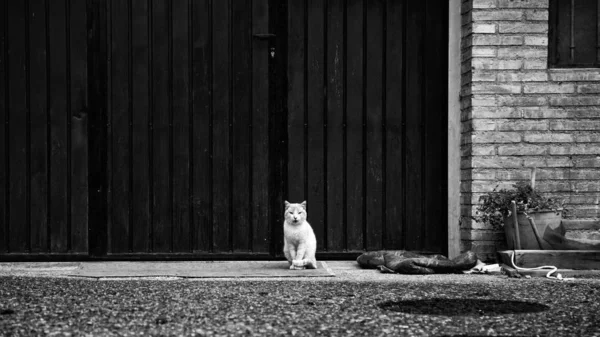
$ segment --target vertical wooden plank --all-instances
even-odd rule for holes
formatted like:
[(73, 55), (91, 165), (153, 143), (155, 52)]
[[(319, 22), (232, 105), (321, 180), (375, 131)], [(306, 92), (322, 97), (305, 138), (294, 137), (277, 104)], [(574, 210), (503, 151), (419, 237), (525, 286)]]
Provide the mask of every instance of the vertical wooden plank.
[(87, 10), (85, 1), (71, 1), (70, 10), (70, 49), (71, 117), (71, 227), (71, 248), (73, 252), (86, 253), (88, 249), (88, 164), (87, 108), (88, 104), (87, 91)]
[(425, 1), (425, 27), (424, 31), (428, 42), (424, 47), (424, 114), (424, 164), (425, 182), (424, 191), (425, 197), (424, 212), (423, 249), (434, 252), (446, 254), (447, 246), (447, 194), (447, 175), (440, 174), (440, 168), (448, 167), (447, 142), (448, 111), (447, 104), (447, 81), (439, 81), (439, 74), (448, 72), (447, 57), (439, 57), (447, 51), (448, 39), (447, 21), (448, 15), (447, 1), (445, 5), (432, 1)]
[(110, 40), (111, 70), (111, 86), (111, 122), (112, 176), (111, 192), (112, 196), (112, 217), (110, 233), (111, 253), (124, 253), (129, 252), (130, 199), (131, 195), (130, 186), (130, 144), (129, 125), (130, 119), (129, 100), (130, 96), (129, 89), (129, 11), (129, 2), (111, 0), (111, 36)]
[(173, 220), (173, 252), (191, 252), (190, 229), (190, 134), (189, 87), (189, 62), (188, 17), (188, 0), (174, 0), (173, 4), (172, 23), (173, 52), (172, 56), (173, 88), (173, 146), (171, 150), (173, 154)]
[(386, 127), (385, 131), (386, 143), (385, 189), (386, 195), (385, 213), (386, 233), (383, 244), (385, 249), (402, 249), (403, 220), (404, 208), (403, 154), (403, 140), (404, 132), (402, 124), (404, 111), (403, 100), (405, 88), (403, 84), (404, 66), (404, 58), (403, 54), (404, 48), (403, 31), (404, 19), (403, 2), (393, 1), (387, 1), (386, 14), (386, 32), (385, 36), (386, 50), (385, 60), (386, 64), (385, 103), (385, 119)]
[(383, 65), (383, 18), (384, 5), (382, 0), (367, 0), (366, 45), (365, 104), (366, 112), (366, 200), (367, 250), (376, 250), (382, 248), (382, 243), (384, 223), (383, 208), (384, 181), (383, 170), (383, 85), (384, 74)]
[(87, 7), (90, 23), (88, 40), (89, 44), (88, 62), (89, 110), (89, 199), (89, 231), (88, 238), (90, 255), (95, 256), (106, 255), (108, 248), (108, 191), (108, 159), (107, 150), (108, 146), (107, 135), (107, 106), (108, 97), (107, 93), (108, 77), (107, 61), (108, 57), (107, 32), (107, 5), (106, 0), (92, 0), (87, 2)]
[(170, 171), (171, 161), (170, 116), (171, 110), (170, 99), (171, 95), (170, 80), (170, 13), (169, 0), (152, 1), (152, 95), (153, 99), (152, 112), (152, 147), (153, 189), (152, 193), (153, 197), (153, 231), (153, 252), (169, 252), (171, 244), (172, 215), (171, 210), (172, 203), (171, 194), (171, 180)]
[(423, 168), (422, 164), (423, 156), (422, 144), (423, 112), (423, 81), (422, 77), (423, 63), (423, 4), (419, 2), (406, 2), (407, 19), (406, 26), (406, 45), (411, 47), (411, 52), (406, 54), (406, 80), (405, 85), (406, 89), (405, 144), (405, 164), (406, 198), (405, 221), (406, 225), (405, 234), (405, 250), (417, 250), (422, 247), (423, 211)]
[(51, 248), (52, 253), (66, 252), (68, 248), (67, 225), (68, 212), (67, 193), (67, 180), (71, 174), (67, 170), (68, 151), (67, 144), (68, 132), (67, 120), (69, 116), (67, 109), (67, 62), (66, 19), (66, 7), (65, 0), (48, 1), (49, 11), (48, 23), (49, 33), (49, 61), (50, 93), (49, 97), (50, 121), (50, 142), (51, 146), (50, 155), (50, 202)]
[(46, 85), (47, 81), (46, 70), (46, 23), (45, 0), (31, 0), (29, 4), (29, 31), (34, 33), (30, 35), (30, 74), (30, 125), (31, 131), (30, 135), (31, 191), (31, 239), (31, 252), (40, 252), (47, 251), (47, 212), (48, 208), (47, 147), (47, 90)]
[(232, 54), (232, 74), (233, 78), (232, 89), (233, 142), (232, 146), (233, 152), (233, 176), (232, 223), (234, 229), (232, 233), (233, 251), (248, 252), (250, 248), (250, 195), (251, 187), (250, 183), (251, 169), (251, 140), (250, 127), (252, 119), (251, 98), (252, 91), (251, 72), (251, 42), (252, 36), (251, 21), (252, 9), (249, 0), (232, 2), (232, 34), (231, 38)]
[(288, 100), (288, 193), (288, 201), (293, 202), (300, 202), (306, 199), (305, 190), (306, 183), (305, 158), (305, 123), (308, 123), (305, 119), (306, 106), (305, 97), (306, 74), (305, 69), (306, 63), (305, 37), (306, 3), (299, 1), (290, 1), (288, 13), (288, 81), (289, 85)]
[(227, 252), (230, 248), (230, 242), (231, 208), (231, 174), (230, 139), (231, 90), (231, 53), (230, 49), (231, 1), (214, 1), (212, 17), (213, 21), (213, 38), (212, 42), (213, 60), (213, 139), (212, 146), (213, 156), (213, 237), (213, 251), (218, 252)]
[(212, 76), (211, 13), (211, 2), (206, 0), (192, 2), (192, 55), (193, 59), (192, 98), (192, 107), (193, 121), (192, 125), (193, 145), (192, 175), (193, 183), (193, 223), (195, 236), (194, 241), (194, 250), (209, 251), (211, 246), (212, 228), (211, 211), (212, 213), (211, 194), (212, 179), (211, 172), (211, 142)]
[(344, 71), (345, 67), (344, 52), (345, 48), (344, 33), (344, 0), (332, 0), (327, 2), (327, 43), (327, 61), (327, 125), (326, 131), (327, 145), (327, 200), (326, 204), (327, 224), (327, 251), (341, 251), (345, 249), (344, 200), (344, 135), (345, 129), (344, 112)]
[(28, 50), (26, 33), (27, 29), (25, 1), (13, 1), (8, 3), (8, 74), (9, 82), (8, 91), (9, 135), (8, 146), (9, 182), (8, 186), (9, 194), (9, 241), (10, 252), (16, 252), (23, 253), (28, 249), (29, 241), (27, 234), (28, 226), (28, 207), (27, 203), (28, 185), (28, 150), (27, 145), (28, 125), (27, 121), (28, 109), (27, 102), (28, 98), (27, 85), (27, 56)]
[(47, 60), (46, 53), (46, 12), (44, 0), (30, 0), (29, 5), (29, 19), (30, 43), (29, 47), (30, 51), (30, 125), (31, 131), (30, 135), (31, 191), (31, 252), (38, 252), (48, 251), (47, 240), (48, 185), (48, 179), (47, 172), (48, 168), (47, 119), (47, 83), (46, 64)]
[(4, 1), (0, 3), (0, 221), (3, 221), (0, 225), (0, 253), (8, 253), (8, 234), (9, 230), (8, 207), (8, 166), (7, 168), (8, 158), (8, 102), (9, 97), (7, 90), (9, 86), (8, 79), (8, 57), (7, 34), (7, 6), (8, 2)]
[(132, 211), (132, 230), (130, 234), (133, 238), (132, 247), (132, 252), (148, 252), (150, 248), (151, 219), (150, 214), (150, 187), (151, 181), (150, 170), (151, 166), (150, 159), (150, 115), (151, 111), (150, 102), (150, 53), (149, 46), (150, 40), (149, 27), (149, 8), (147, 0), (133, 0), (131, 4), (132, 8), (131, 37), (131, 58), (132, 76), (131, 83), (132, 133), (131, 138), (133, 151), (131, 155), (133, 173), (132, 178), (132, 193), (131, 197)]
[[(251, 210), (252, 214), (251, 229), (252, 240), (251, 247), (253, 252), (268, 252), (270, 243), (269, 234), (269, 210), (269, 107), (269, 63), (268, 59), (269, 55), (268, 44), (267, 40), (254, 39), (252, 46), (252, 108), (251, 117), (252, 129), (251, 133), (252, 139), (251, 147), (252, 151), (252, 179), (252, 201)], [(262, 33), (268, 31), (269, 26), (268, 5), (268, 0), (252, 0), (252, 33)]]
[(325, 135), (324, 131), (325, 119), (325, 97), (324, 93), (325, 79), (325, 34), (324, 2), (319, 0), (312, 0), (308, 2), (307, 23), (307, 78), (307, 117), (308, 129), (307, 150), (308, 154), (307, 171), (308, 186), (307, 197), (309, 222), (310, 222), (319, 243), (318, 250), (322, 250), (326, 241), (325, 187), (326, 181), (325, 174), (326, 170), (325, 163)]
[(347, 47), (346, 56), (347, 63), (346, 70), (346, 108), (347, 106), (346, 117), (347, 130), (346, 134), (347, 152), (346, 157), (347, 197), (347, 245), (349, 250), (364, 250), (363, 215), (363, 193), (364, 189), (363, 178), (363, 109), (363, 37), (363, 0), (347, 0), (346, 38)]

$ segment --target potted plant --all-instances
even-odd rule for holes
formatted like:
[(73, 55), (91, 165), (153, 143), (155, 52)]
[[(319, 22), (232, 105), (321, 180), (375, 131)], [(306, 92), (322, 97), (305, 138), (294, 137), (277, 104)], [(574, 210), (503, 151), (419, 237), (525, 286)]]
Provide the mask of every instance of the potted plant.
[[(534, 189), (535, 180), (533, 178), (531, 183), (525, 182), (519, 182), (513, 185), (514, 189), (507, 189), (495, 190), (480, 197), (475, 220), (491, 224), (494, 229), (504, 228), (508, 249), (554, 249), (550, 244), (541, 239), (546, 230), (550, 229), (564, 236), (564, 230), (561, 226), (562, 215), (566, 212), (563, 206), (563, 202), (552, 198), (545, 197)], [(518, 226), (515, 226), (513, 207), (516, 207)], [(517, 205), (512, 205), (513, 200)]]

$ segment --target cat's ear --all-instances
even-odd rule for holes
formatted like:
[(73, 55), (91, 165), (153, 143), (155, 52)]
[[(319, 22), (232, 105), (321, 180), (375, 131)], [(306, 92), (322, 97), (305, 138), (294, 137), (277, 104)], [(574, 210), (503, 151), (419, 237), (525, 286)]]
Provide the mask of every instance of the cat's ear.
[(306, 210), (306, 203), (307, 205), (306, 201), (304, 201), (300, 204), (302, 208)]
[(285, 209), (289, 208), (290, 204), (288, 201), (284, 201)]

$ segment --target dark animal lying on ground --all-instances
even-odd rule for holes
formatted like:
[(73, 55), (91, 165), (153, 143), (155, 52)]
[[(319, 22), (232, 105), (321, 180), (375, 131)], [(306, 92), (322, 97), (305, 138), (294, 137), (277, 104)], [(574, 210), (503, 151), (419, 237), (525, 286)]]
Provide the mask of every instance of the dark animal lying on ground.
[(446, 257), (442, 255), (424, 255), (409, 251), (399, 250), (394, 251), (376, 251), (364, 253), (357, 258), (359, 265), (364, 268), (378, 268), (383, 272), (387, 272), (407, 274), (423, 274), (446, 273), (458, 273), (473, 268), (477, 263), (478, 259), (475, 253), (468, 251), (450, 260)]

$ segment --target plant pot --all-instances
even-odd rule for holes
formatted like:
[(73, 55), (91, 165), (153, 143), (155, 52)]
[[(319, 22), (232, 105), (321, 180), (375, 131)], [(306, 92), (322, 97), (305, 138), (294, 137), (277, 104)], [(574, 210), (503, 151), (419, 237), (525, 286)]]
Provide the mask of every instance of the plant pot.
[[(516, 236), (513, 216), (504, 216), (505, 231), (507, 247), (509, 249), (537, 250), (542, 249), (546, 250), (555, 248), (542, 239), (541, 241), (542, 245), (541, 247), (536, 238), (535, 234), (529, 221), (524, 213), (518, 213), (517, 216), (520, 238), (520, 247), (516, 247)], [(544, 236), (544, 234), (549, 228), (556, 232), (561, 232), (564, 236), (564, 230), (561, 226), (562, 216), (561, 212), (558, 212), (551, 210), (546, 211), (528, 212), (528, 215), (532, 218), (535, 224), (541, 240)]]

